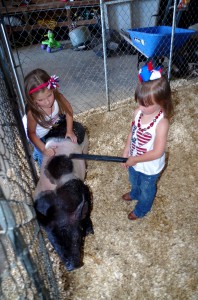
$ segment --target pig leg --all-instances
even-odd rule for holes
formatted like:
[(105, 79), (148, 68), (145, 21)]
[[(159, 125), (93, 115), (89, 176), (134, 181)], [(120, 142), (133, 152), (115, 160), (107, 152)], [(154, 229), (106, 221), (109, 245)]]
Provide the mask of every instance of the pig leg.
[(84, 139), (82, 143), (80, 145), (82, 149), (82, 153), (87, 154), (88, 152), (88, 148), (89, 144), (88, 137), (87, 133), (85, 133)]
[(84, 236), (86, 236), (90, 234), (94, 234), (93, 226), (90, 216), (86, 216), (86, 218), (81, 221), (81, 224), (83, 228)]
[(92, 196), (90, 191), (87, 185), (83, 184), (84, 192), (84, 201), (85, 203), (82, 212), (82, 219), (81, 223), (83, 228), (84, 234), (86, 236), (90, 234), (94, 234), (93, 225), (90, 216), (92, 208)]

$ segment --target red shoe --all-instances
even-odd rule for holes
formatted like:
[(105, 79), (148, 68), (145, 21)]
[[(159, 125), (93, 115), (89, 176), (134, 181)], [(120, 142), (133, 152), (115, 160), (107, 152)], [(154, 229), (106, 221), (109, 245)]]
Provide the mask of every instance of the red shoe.
[(128, 219), (131, 220), (137, 220), (138, 218), (134, 213), (133, 211), (128, 214)]
[(129, 192), (127, 193), (123, 195), (122, 194), (122, 199), (126, 201), (132, 201), (131, 196), (130, 198), (130, 193)]

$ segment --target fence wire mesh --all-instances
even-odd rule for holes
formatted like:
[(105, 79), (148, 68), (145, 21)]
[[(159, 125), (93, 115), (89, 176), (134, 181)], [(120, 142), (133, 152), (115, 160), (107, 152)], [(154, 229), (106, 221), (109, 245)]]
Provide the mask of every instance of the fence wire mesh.
[(18, 107), (16, 94), (14, 90), (9, 88), (15, 84), (12, 81), (12, 76), (8, 77), (9, 63), (5, 54), (2, 43), (1, 42), (0, 62), (0, 112), (1, 116), (0, 121), (0, 297), (2, 300), (21, 299), (59, 299), (58, 291), (49, 256), (45, 244), (43, 236), (36, 220), (33, 205), (32, 195), (35, 185), (34, 169), (29, 160), (28, 150), (24, 141), (24, 131)]
[[(15, 58), (20, 68), (20, 79), (23, 84), (23, 76), (33, 69), (39, 67), (45, 69), (48, 73), (60, 75), (61, 81), (61, 89), (63, 93), (73, 105), (74, 111), (76, 113), (93, 108), (126, 99), (132, 96), (137, 76), (137, 65), (151, 56), (157, 61), (161, 58), (166, 69), (169, 62), (170, 32), (173, 21), (174, 1), (168, 0), (164, 1), (156, 0), (127, 0), (101, 1), (97, 0), (81, 1), (42, 1), (38, 0), (8, 1), (3, 0), (1, 9)], [(176, 29), (181, 28), (186, 30), (175, 32), (171, 74), (171, 79), (182, 79), (197, 78), (197, 64), (198, 50), (197, 35), (188, 36), (185, 31), (192, 27), (197, 33), (198, 29), (197, 21), (198, 11), (196, 0), (189, 1), (177, 1), (175, 20)], [(138, 36), (131, 37), (126, 29), (137, 29)], [(147, 27), (152, 27), (152, 32), (148, 32)], [(143, 32), (138, 28), (144, 28)], [(168, 32), (169, 37), (165, 38)]]

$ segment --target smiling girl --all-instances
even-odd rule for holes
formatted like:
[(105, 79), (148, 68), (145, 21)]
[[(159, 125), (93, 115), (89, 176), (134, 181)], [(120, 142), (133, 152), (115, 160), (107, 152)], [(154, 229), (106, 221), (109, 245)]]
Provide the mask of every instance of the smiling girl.
[(34, 151), (33, 156), (38, 162), (40, 167), (42, 163), (42, 159), (43, 155), (49, 156), (53, 156), (55, 153), (55, 149), (51, 148), (46, 149), (45, 146), (46, 140), (50, 135), (54, 128), (56, 128), (56, 137), (59, 128), (62, 136), (62, 127), (65, 127), (63, 131), (65, 138), (70, 138), (72, 142), (77, 143), (77, 137), (73, 129), (74, 122), (73, 121), (73, 112), (72, 108), (70, 104), (67, 100), (58, 90), (58, 77), (54, 76), (49, 76), (44, 70), (40, 69), (36, 69), (31, 72), (25, 77), (25, 93), (27, 104), (27, 134), (29, 139), (34, 146)]
[(161, 75), (161, 70), (154, 70), (151, 62), (139, 71), (139, 77), (141, 81), (137, 86), (135, 93), (135, 100), (139, 105), (134, 114), (134, 120), (131, 127), (123, 153), (123, 157), (128, 158), (127, 162), (121, 165), (128, 168), (129, 176), (129, 180), (132, 187), (130, 192), (128, 192), (122, 196), (122, 200), (129, 201), (136, 200), (138, 201), (133, 211), (129, 213), (128, 217), (130, 220), (134, 220), (144, 217), (151, 209), (155, 197), (157, 181), (165, 165), (165, 150), (169, 128), (169, 120), (173, 112), (171, 97), (171, 91), (169, 83), (167, 79)]

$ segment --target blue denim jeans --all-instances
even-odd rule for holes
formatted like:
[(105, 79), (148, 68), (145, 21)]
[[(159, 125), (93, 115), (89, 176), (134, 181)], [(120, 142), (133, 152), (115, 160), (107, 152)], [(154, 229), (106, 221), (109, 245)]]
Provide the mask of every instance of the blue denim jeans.
[[(34, 160), (38, 162), (38, 163), (40, 169), (42, 164), (43, 159), (43, 155), (41, 151), (39, 151), (34, 145), (33, 158)], [(46, 142), (45, 136), (42, 138), (39, 139), (45, 144)]]
[(38, 162), (39, 167), (41, 168), (43, 158), (43, 154), (35, 147), (34, 148), (33, 155), (33, 159)]
[(135, 200), (139, 200), (138, 201), (133, 211), (135, 215), (139, 218), (143, 217), (150, 211), (153, 204), (156, 193), (156, 189), (157, 181), (160, 175), (160, 173), (153, 175), (147, 175), (143, 173), (136, 171), (133, 167), (129, 167), (129, 180), (132, 187), (130, 194), (131, 199)]

